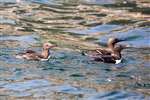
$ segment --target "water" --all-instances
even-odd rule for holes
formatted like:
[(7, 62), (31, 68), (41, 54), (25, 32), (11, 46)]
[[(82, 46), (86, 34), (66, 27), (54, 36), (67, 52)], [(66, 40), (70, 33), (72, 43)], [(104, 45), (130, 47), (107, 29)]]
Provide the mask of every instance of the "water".
[[(133, 2), (126, 2), (122, 0), (56, 0), (0, 0), (0, 100), (18, 100), (21, 98), (25, 100), (102, 100), (150, 100), (150, 73), (149, 52), (150, 42), (149, 44), (150, 37), (149, 16), (146, 9), (145, 11), (140, 9), (144, 9), (145, 5), (139, 5), (142, 7), (135, 12), (133, 8), (140, 8)], [(109, 37), (116, 37), (125, 41), (123, 41), (118, 44), (126, 45), (130, 45), (130, 48), (123, 50), (122, 54), (123, 58), (123, 62), (117, 65), (91, 61), (88, 57), (82, 55), (80, 51), (95, 48), (101, 46), (105, 46)], [(15, 56), (17, 53), (25, 51), (27, 49), (31, 49), (40, 52), (42, 43), (49, 42), (59, 45), (58, 47), (51, 49), (52, 57), (47, 61), (39, 62), (41, 61), (31, 61), (16, 59)], [(142, 17), (139, 13), (143, 14)]]

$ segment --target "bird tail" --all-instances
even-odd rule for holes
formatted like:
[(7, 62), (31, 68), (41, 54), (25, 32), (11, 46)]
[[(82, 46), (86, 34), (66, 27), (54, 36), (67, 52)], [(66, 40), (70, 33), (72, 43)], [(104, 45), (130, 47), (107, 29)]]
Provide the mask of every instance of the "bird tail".
[(88, 53), (85, 51), (81, 51), (81, 54), (84, 56), (88, 56)]
[(15, 58), (20, 59), (24, 58), (20, 55), (15, 55)]

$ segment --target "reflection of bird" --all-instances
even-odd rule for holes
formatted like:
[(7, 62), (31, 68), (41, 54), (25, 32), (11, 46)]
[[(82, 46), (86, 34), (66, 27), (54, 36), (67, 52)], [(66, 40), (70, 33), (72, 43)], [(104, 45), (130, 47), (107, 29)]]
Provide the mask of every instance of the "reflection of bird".
[(107, 45), (107, 47), (105, 48), (100, 48), (93, 50), (89, 51), (88, 53), (82, 52), (83, 55), (86, 55), (92, 58), (96, 61), (100, 61), (108, 63), (116, 63), (116, 64), (121, 62), (121, 51), (124, 47), (120, 45), (119, 45), (115, 47), (115, 44), (120, 41), (122, 41), (116, 38), (109, 38)]
[(50, 58), (50, 54), (49, 50), (54, 47), (56, 46), (49, 43), (44, 43), (43, 45), (43, 49), (40, 55), (39, 53), (38, 53), (34, 51), (30, 50), (28, 50), (24, 53), (20, 53), (16, 55), (16, 58), (22, 59), (33, 60), (48, 60)]

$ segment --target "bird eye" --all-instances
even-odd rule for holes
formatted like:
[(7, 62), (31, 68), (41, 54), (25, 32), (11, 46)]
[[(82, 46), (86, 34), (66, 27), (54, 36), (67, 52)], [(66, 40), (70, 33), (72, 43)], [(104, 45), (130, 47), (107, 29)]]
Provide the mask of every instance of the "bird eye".
[(50, 45), (47, 44), (44, 46), (48, 47)]

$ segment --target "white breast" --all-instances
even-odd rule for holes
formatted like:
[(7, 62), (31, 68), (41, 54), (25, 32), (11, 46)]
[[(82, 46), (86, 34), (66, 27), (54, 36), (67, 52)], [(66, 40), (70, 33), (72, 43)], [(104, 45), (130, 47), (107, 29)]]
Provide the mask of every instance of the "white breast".
[(49, 60), (51, 56), (49, 55), (47, 59), (40, 59), (41, 61), (45, 61)]
[(114, 60), (117, 62), (114, 64), (118, 64), (121, 63), (122, 59), (118, 59), (120, 60)]

